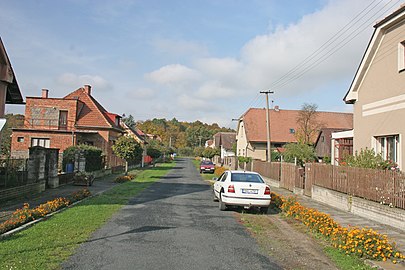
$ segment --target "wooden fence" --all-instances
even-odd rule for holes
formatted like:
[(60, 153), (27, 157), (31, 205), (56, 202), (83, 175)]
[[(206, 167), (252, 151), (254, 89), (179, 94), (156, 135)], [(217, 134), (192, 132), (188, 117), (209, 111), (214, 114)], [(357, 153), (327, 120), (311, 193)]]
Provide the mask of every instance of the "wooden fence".
[(269, 162), (254, 160), (246, 165), (246, 170), (252, 170), (259, 173), (263, 176), (279, 182), (280, 187), (293, 191), (296, 188), (303, 190), (305, 195), (312, 196), (312, 186), (315, 185), (339, 192), (373, 201), (399, 208), (405, 209), (405, 173), (400, 172), (338, 166), (329, 165), (317, 163), (305, 164), (305, 170), (291, 163)]
[(405, 209), (405, 174), (400, 172), (385, 170), (381, 170), (336, 166), (321, 164), (306, 164), (306, 177), (308, 185), (315, 185), (333, 190), (358, 197), (399, 208)]

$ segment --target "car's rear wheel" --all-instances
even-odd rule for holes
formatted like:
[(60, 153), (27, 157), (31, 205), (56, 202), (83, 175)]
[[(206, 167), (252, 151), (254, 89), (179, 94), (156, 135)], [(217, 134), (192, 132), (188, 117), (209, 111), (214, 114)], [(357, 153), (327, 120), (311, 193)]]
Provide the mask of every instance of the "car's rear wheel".
[(268, 207), (260, 207), (260, 213), (265, 214), (267, 214), (268, 210)]
[(222, 193), (220, 193), (219, 202), (219, 208), (221, 211), (225, 211), (227, 208), (226, 204), (222, 201)]

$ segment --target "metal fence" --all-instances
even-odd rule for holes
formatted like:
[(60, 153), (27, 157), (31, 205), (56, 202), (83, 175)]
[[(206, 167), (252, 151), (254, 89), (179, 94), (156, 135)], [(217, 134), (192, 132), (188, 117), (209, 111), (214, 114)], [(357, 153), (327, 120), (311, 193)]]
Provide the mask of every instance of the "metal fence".
[(0, 189), (4, 189), (13, 187), (22, 186), (27, 184), (27, 159), (0, 159)]

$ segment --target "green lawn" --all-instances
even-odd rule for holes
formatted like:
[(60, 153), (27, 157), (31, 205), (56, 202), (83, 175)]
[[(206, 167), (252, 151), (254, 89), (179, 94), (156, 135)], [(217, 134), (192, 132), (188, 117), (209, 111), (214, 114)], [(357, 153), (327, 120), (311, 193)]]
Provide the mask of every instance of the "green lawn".
[(166, 174), (174, 165), (174, 163), (167, 163), (154, 168), (148, 169), (141, 172), (133, 181), (122, 184), (100, 195), (89, 199), (73, 207), (55, 215), (48, 220), (37, 224), (30, 228), (15, 234), (7, 239), (0, 240), (0, 269), (57, 269), (61, 263), (74, 253), (76, 248), (90, 237), (91, 233), (101, 227), (107, 220), (133, 197), (158, 179)]

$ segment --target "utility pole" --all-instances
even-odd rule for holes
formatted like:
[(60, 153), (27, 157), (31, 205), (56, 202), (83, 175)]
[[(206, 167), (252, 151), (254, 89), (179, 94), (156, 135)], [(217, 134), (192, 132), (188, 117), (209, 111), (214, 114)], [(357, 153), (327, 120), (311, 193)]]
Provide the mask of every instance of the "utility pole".
[(266, 116), (267, 134), (267, 162), (271, 163), (271, 150), (270, 131), (270, 124), (269, 105), (269, 99), (267, 95), (275, 93), (272, 91), (268, 90), (266, 91), (260, 91), (261, 94), (265, 94), (266, 96)]

